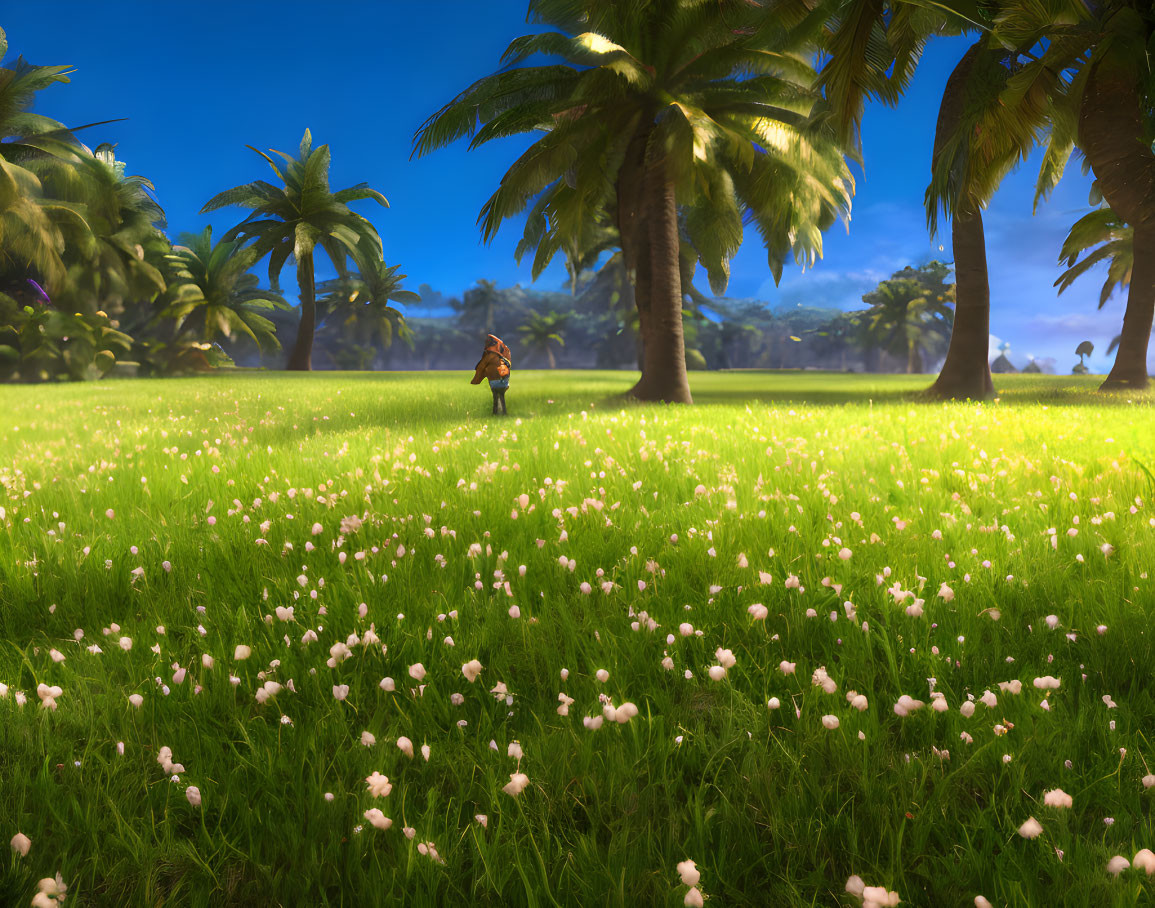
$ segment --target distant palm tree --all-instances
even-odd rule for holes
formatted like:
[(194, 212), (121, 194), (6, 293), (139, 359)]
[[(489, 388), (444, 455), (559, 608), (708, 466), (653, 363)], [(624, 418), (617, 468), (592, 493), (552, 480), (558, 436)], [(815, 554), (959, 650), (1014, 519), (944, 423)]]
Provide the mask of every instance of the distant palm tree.
[(351, 258), (362, 273), (374, 273), (382, 260), (382, 243), (372, 223), (347, 207), (350, 202), (370, 199), (388, 208), (386, 197), (364, 183), (332, 193), (329, 186), (330, 150), (326, 144), (313, 149), (311, 133), (306, 129), (296, 158), (274, 150), (286, 163), (280, 167), (270, 156), (251, 146), (246, 146), (265, 159), (283, 185), (276, 186), (262, 180), (229, 189), (210, 199), (201, 214), (233, 205), (253, 210), (251, 215), (224, 235), (225, 240), (239, 239), (251, 244), (258, 258), (270, 255), (268, 271), (273, 288), (277, 290), (281, 271), (290, 256), (295, 259), (301, 301), (301, 320), (287, 367), (292, 370), (310, 370), (316, 319), (314, 252), (319, 245), (342, 275), (347, 271), (347, 260)]
[(573, 317), (571, 313), (549, 312), (545, 314), (534, 312), (526, 323), (517, 328), (523, 343), (530, 351), (545, 353), (550, 370), (556, 368), (556, 359), (551, 345), (565, 346), (564, 333)]
[(862, 319), (866, 333), (877, 346), (899, 359), (905, 359), (907, 374), (924, 372), (924, 354), (950, 336), (951, 312), (947, 300), (930, 292), (923, 282), (899, 272), (892, 278), (883, 282), (873, 291), (863, 296), (863, 301), (871, 305)]
[(317, 285), (318, 335), (336, 335), (346, 344), (376, 340), (381, 350), (388, 350), (396, 338), (413, 347), (413, 334), (402, 312), (390, 304), (395, 302), (411, 305), (421, 303), (421, 296), (400, 286), (407, 275), (398, 273), (399, 265), (388, 266), (381, 262), (374, 273), (351, 272)]
[(261, 349), (280, 349), (274, 325), (264, 314), (273, 310), (286, 310), (290, 308), (278, 292), (259, 289), (257, 277), (248, 271), (256, 261), (256, 253), (251, 247), (245, 248), (237, 241), (220, 241), (214, 244), (211, 225), (199, 234), (181, 234), (180, 244), (167, 256), (170, 273), (170, 302), (162, 314), (174, 320), (176, 333), (195, 322), (197, 341), (210, 344), (220, 336), (230, 340), (239, 335), (248, 337)]
[(460, 324), (464, 330), (477, 332), (482, 336), (495, 333), (497, 316), (502, 301), (500, 291), (495, 281), (480, 279), (476, 286), (466, 291), (461, 302), (457, 308)]
[[(1072, 374), (1087, 374), (1089, 370), (1084, 361), (1085, 357), (1088, 357), (1093, 354), (1094, 346), (1091, 341), (1085, 340), (1078, 345), (1075, 352), (1080, 358), (1080, 362), (1072, 368)], [(1119, 339), (1118, 336), (1112, 344), (1112, 348), (1116, 347)]]

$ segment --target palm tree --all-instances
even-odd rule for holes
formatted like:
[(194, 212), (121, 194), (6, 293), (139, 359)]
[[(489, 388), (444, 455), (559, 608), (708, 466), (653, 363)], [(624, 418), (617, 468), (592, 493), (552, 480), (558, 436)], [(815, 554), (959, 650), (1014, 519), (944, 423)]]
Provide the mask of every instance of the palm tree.
[[(415, 154), (421, 155), (469, 135), (472, 148), (495, 138), (533, 131), (545, 133), (508, 171), (479, 217), (484, 239), (491, 240), (502, 221), (536, 200), (525, 228), (539, 236), (536, 264), (567, 248), (583, 252), (594, 244), (599, 214), (613, 210), (627, 273), (631, 276), (644, 346), (643, 374), (631, 393), (639, 399), (690, 402), (682, 319), (680, 229), (684, 229), (717, 294), (725, 290), (729, 260), (740, 245), (745, 221), (755, 224), (768, 248), (770, 269), (778, 279), (787, 254), (810, 264), (821, 251), (821, 231), (848, 213), (853, 180), (825, 118), (811, 118), (817, 100), (806, 52), (821, 20), (738, 0), (639, 0), (627, 4), (610, 0), (530, 0), (530, 17), (556, 30), (515, 39), (502, 59), (510, 67), (477, 82), (427, 120), (415, 138)], [(563, 62), (525, 68), (516, 66), (537, 53)]]
[[(932, 352), (950, 333), (952, 315), (949, 305), (949, 294), (935, 293), (914, 269), (908, 268), (895, 274), (862, 298), (870, 307), (863, 316), (864, 329), (874, 344), (900, 360), (905, 360), (907, 374), (920, 373), (924, 370), (924, 354)], [(931, 263), (943, 268), (942, 263)]]
[(374, 271), (366, 274), (351, 272), (317, 285), (317, 335), (322, 338), (334, 334), (342, 344), (373, 342), (382, 350), (389, 350), (396, 338), (413, 348), (413, 333), (403, 313), (390, 304), (394, 302), (412, 305), (422, 302), (418, 294), (401, 288), (406, 275), (398, 273), (399, 265), (387, 266), (382, 260)]
[(221, 240), (214, 244), (210, 225), (200, 234), (181, 234), (180, 244), (167, 256), (170, 273), (170, 299), (162, 314), (174, 321), (174, 331), (178, 336), (184, 328), (198, 325), (192, 332), (198, 342), (210, 343), (221, 337), (230, 340), (237, 336), (249, 337), (260, 349), (280, 349), (273, 322), (263, 314), (275, 310), (286, 310), (290, 307), (277, 292), (259, 289), (257, 277), (248, 271), (256, 262), (255, 252), (236, 241)]
[(348, 208), (350, 202), (370, 199), (388, 208), (386, 197), (364, 183), (332, 193), (329, 186), (330, 149), (326, 144), (313, 149), (311, 132), (306, 128), (296, 158), (274, 150), (286, 163), (279, 166), (271, 156), (246, 145), (265, 160), (282, 183), (280, 187), (261, 180), (218, 193), (202, 209), (202, 214), (232, 205), (253, 210), (251, 214), (222, 238), (250, 243), (258, 259), (269, 255), (268, 277), (275, 290), (279, 286), (279, 274), (291, 255), (295, 261), (301, 302), (301, 319), (288, 366), (289, 370), (310, 370), (316, 319), (314, 253), (319, 245), (341, 275), (347, 272), (347, 262), (350, 257), (362, 273), (375, 273), (382, 259), (382, 243), (376, 230), (368, 220)]
[[(485, 335), (495, 334), (497, 314), (502, 305), (502, 294), (495, 281), (480, 279), (476, 286), (466, 291), (458, 308), (460, 326), (465, 330), (476, 333), (483, 339)], [(482, 330), (478, 329), (479, 322)]]
[(532, 352), (544, 353), (550, 369), (556, 369), (556, 360), (552, 345), (565, 346), (564, 334), (572, 318), (572, 313), (549, 312), (545, 314), (534, 312), (526, 323), (517, 329), (524, 345)]
[[(1076, 139), (1095, 175), (1098, 192), (1121, 220), (1132, 227), (1136, 255), (1118, 354), (1102, 389), (1146, 387), (1148, 381), (1146, 359), (1155, 306), (1155, 154), (1150, 141), (1155, 89), (1151, 75), (1149, 45), (1155, 38), (1155, 11), (1150, 4), (1123, 0), (1106, 0), (1097, 4), (1067, 3), (1060, 17), (1046, 4), (1018, 3), (999, 21), (997, 29), (1003, 39), (1036, 52), (1019, 81), (1025, 85), (1032, 78), (1052, 78), (1055, 72), (1074, 71), (1069, 92), (1057, 96), (1051, 110), (1052, 147), (1068, 152)], [(1066, 157), (1056, 155), (1058, 173)]]
[(142, 176), (127, 175), (124, 163), (116, 159), (115, 146), (104, 142), (93, 151), (78, 143), (69, 166), (49, 165), (41, 175), (46, 193), (59, 201), (70, 217), (58, 222), (65, 244), (66, 281), (53, 299), (71, 311), (91, 312), (104, 311), (116, 316), (132, 303), (153, 300), (167, 288), (162, 269), (170, 245), (162, 232), (166, 215), (152, 195), (154, 185)]
[[(991, 28), (997, 17), (1013, 1), (927, 3), (916, 0), (837, 0), (824, 45), (829, 55), (820, 77), (839, 126), (839, 135), (857, 137), (865, 99), (871, 96), (893, 105), (905, 89), (929, 36), (979, 30), (983, 34), (957, 65), (949, 78), (940, 107), (932, 159), (932, 179), (926, 195), (928, 226), (934, 235), (939, 207), (951, 218), (958, 299), (946, 361), (929, 394), (942, 397), (983, 398), (994, 393), (987, 358), (989, 340), (989, 283), (981, 212), (1007, 172), (1031, 152), (1044, 117), (1046, 96), (1060, 88), (1058, 73), (1034, 80), (1031, 92), (1021, 91), (1014, 77), (1020, 64), (1019, 42), (996, 42)], [(1050, 189), (1056, 157), (1048, 154), (1040, 181), (1040, 195)]]
[[(36, 93), (54, 83), (67, 81), (71, 68), (66, 66), (46, 67), (31, 66), (20, 57), (13, 66), (0, 68), (0, 275), (19, 271), (21, 280), (28, 278), (30, 268), (54, 291), (64, 279), (63, 240), (47, 209), (52, 203), (45, 199), (40, 179), (23, 165), (35, 150), (25, 138), (62, 129), (61, 124), (30, 112)], [(8, 48), (5, 32), (0, 28), (0, 61), (6, 56)]]

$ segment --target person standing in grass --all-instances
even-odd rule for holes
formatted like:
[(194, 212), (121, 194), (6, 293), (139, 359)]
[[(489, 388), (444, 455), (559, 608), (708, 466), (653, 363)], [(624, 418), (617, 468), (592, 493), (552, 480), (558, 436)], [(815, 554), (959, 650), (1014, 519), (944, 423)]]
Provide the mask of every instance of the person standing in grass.
[(486, 337), (486, 345), (481, 359), (477, 364), (471, 384), (480, 384), (483, 378), (487, 378), (493, 395), (493, 415), (507, 415), (505, 393), (509, 386), (509, 379), (511, 368), (510, 349), (496, 336), (489, 333)]

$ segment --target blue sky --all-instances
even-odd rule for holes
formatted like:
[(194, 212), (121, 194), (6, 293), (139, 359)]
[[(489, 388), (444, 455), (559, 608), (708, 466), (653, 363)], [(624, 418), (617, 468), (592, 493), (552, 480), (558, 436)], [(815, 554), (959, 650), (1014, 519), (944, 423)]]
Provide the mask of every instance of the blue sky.
[[(508, 41), (527, 32), (524, 0), (444, 0), (436, 5), (395, 0), (343, 0), (327, 3), (202, 0), (194, 5), (126, 0), (113, 8), (76, 0), (15, 4), (0, 13), (12, 56), (21, 53), (35, 63), (74, 65), (73, 82), (47, 90), (37, 110), (72, 125), (122, 116), (128, 121), (84, 132), (86, 144), (112, 141), (130, 170), (154, 181), (173, 236), (211, 224), (221, 232), (244, 216), (238, 209), (199, 216), (203, 203), (224, 188), (268, 176), (267, 165), (244, 145), (295, 151), (305, 127), (332, 149), (331, 182), (337, 188), (365, 180), (388, 196), (392, 208), (362, 207), (382, 234), (387, 261), (409, 275), (407, 286), (429, 285), (455, 296), (481, 278), (529, 284), (529, 262), (519, 268), (512, 257), (521, 227), (510, 221), (490, 246), (480, 244), (476, 214), (528, 140), (511, 138), (468, 153), (464, 142), (411, 162), (412, 136), (423, 120), (471, 82), (493, 71)], [(949, 226), (931, 243), (922, 208), (938, 104), (947, 76), (967, 44), (965, 38), (933, 42), (900, 109), (871, 106), (863, 126), (865, 174), (859, 174), (850, 232), (838, 225), (827, 234), (824, 260), (806, 274), (791, 266), (776, 289), (753, 231), (733, 264), (729, 296), (762, 298), (773, 306), (803, 304), (857, 308), (862, 294), (896, 269), (934, 257), (950, 259)], [(1037, 156), (1006, 180), (985, 215), (992, 291), (992, 333), (1011, 344), (1012, 359), (1052, 358), (1063, 373), (1077, 360), (1072, 349), (1085, 338), (1097, 345), (1092, 367), (1105, 372), (1107, 345), (1120, 326), (1125, 299), (1115, 296), (1102, 311), (1095, 310), (1102, 275), (1092, 274), (1056, 298), (1057, 253), (1068, 226), (1086, 211), (1090, 183), (1074, 160), (1057, 192), (1031, 216)], [(560, 288), (565, 272), (558, 263), (538, 281), (543, 288)]]

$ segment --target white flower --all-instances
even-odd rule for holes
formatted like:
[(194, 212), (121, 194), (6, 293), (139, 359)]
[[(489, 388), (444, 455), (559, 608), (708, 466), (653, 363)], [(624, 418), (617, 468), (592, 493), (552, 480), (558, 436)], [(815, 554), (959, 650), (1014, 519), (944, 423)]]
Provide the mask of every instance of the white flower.
[(1018, 834), (1024, 838), (1032, 839), (1041, 834), (1043, 828), (1039, 822), (1030, 816), (1018, 829)]
[(779, 665), (779, 670), (786, 675), (794, 674), (796, 669), (796, 663), (794, 663), (783, 660)]
[(719, 647), (716, 651), (715, 655), (722, 667), (728, 669), (736, 664), (736, 659), (732, 650)]
[(824, 715), (821, 720), (824, 727), (829, 730), (833, 730), (838, 728), (840, 724), (838, 717), (833, 715)]
[(479, 660), (474, 659), (462, 665), (462, 672), (464, 676), (470, 683), (474, 683), (482, 670), (483, 667)]
[(343, 701), (347, 698), (349, 691), (349, 685), (345, 684), (340, 685), (334, 685), (332, 688), (332, 693), (334, 698), (339, 701)]
[(943, 582), (940, 587), (938, 594), (939, 597), (948, 602), (954, 599), (955, 593), (947, 583)]
[(1155, 874), (1155, 854), (1149, 849), (1145, 848), (1136, 853), (1132, 861), (1133, 868), (1144, 870), (1148, 876)]
[(387, 777), (376, 771), (374, 771), (366, 780), (368, 791), (372, 797), (385, 797), (389, 795), (392, 789), (392, 785)]
[(502, 790), (507, 794), (515, 797), (521, 793), (529, 783), (528, 775), (518, 772), (510, 775), (510, 782), (505, 785)]
[(195, 786), (190, 786), (185, 790), (186, 798), (193, 807), (197, 807), (201, 806), (202, 798), (199, 788)]
[(423, 680), (426, 674), (426, 670), (421, 663), (417, 663), (409, 666), (408, 671), (410, 677), (419, 682)]
[(747, 610), (754, 620), (763, 620), (767, 618), (768, 614), (768, 609), (762, 603), (756, 603), (748, 606)]
[(27, 856), (31, 845), (31, 841), (28, 836), (18, 831), (12, 838), (10, 842), (12, 851), (22, 857)]
[(1052, 676), (1047, 675), (1035, 678), (1033, 682), (1034, 686), (1039, 689), (1058, 689), (1061, 684), (1061, 680)]
[(139, 694), (135, 694), (130, 695), (128, 699), (130, 703), (134, 707), (139, 708), (143, 703), (143, 696)]
[(251, 655), (251, 648), (248, 646), (243, 644), (239, 644), (235, 647), (234, 654), (234, 661), (242, 661), (248, 659)]
[(370, 747), (374, 746), (376, 743), (376, 739), (374, 735), (366, 729), (361, 735), (360, 742), (363, 746)]
[(596, 673), (595, 676), (598, 681), (603, 684), (607, 682), (609, 678), (609, 674), (607, 670), (603, 669), (599, 669)]
[(1122, 856), (1116, 855), (1111, 858), (1108, 863), (1106, 868), (1109, 873), (1116, 876), (1124, 870), (1128, 869), (1131, 865), (1129, 860)]
[(1060, 789), (1055, 789), (1044, 793), (1044, 805), (1059, 808), (1072, 808), (1073, 800), (1071, 796)]
[(726, 669), (720, 665), (714, 665), (709, 668), (708, 673), (710, 678), (715, 681), (720, 681), (726, 677)]
[(684, 898), (684, 905), (688, 908), (703, 908), (704, 902), (702, 894), (698, 888), (692, 887), (686, 894)]
[(688, 859), (677, 864), (677, 871), (681, 879), (682, 884), (691, 887), (696, 886), (700, 880), (700, 873), (696, 867), (695, 861)]
[(392, 826), (392, 820), (384, 815), (382, 811), (378, 808), (370, 808), (365, 811), (363, 815), (376, 829), (387, 830)]
[(396, 745), (405, 755), (411, 759), (414, 757), (414, 751), (412, 742), (407, 736), (402, 736), (397, 739)]
[(772, 697), (767, 701), (767, 705), (768, 709), (775, 710), (781, 707), (781, 703), (778, 697)]
[(1147, 774), (1142, 779), (1142, 784), (1145, 789), (1149, 789), (1155, 786), (1155, 774)]
[(513, 741), (508, 745), (507, 752), (508, 757), (518, 760), (522, 759), (524, 755), (520, 743), (517, 741)]

